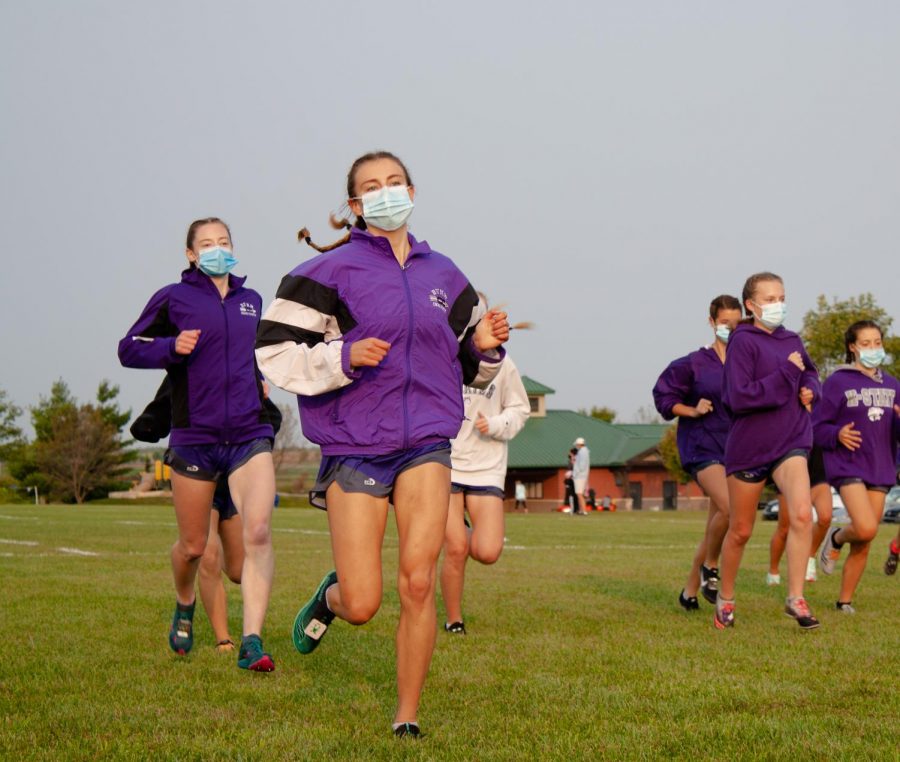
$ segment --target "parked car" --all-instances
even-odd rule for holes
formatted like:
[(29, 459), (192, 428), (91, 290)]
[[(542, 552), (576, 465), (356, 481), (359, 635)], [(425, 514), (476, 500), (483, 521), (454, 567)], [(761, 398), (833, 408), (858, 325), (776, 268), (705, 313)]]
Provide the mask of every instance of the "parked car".
[(881, 520), (886, 523), (900, 523), (900, 486), (896, 486), (891, 489), (886, 498), (884, 512)]
[[(837, 491), (832, 488), (832, 524), (845, 524), (851, 522), (848, 514), (841, 498)], [(768, 502), (763, 509), (763, 520), (777, 520), (779, 513), (779, 501), (775, 499)], [(817, 513), (813, 505), (813, 522), (817, 521)]]

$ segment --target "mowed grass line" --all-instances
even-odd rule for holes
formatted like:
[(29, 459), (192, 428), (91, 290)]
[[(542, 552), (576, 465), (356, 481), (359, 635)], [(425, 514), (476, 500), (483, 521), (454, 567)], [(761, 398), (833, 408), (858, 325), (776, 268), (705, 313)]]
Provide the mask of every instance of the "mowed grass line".
[[(289, 637), (293, 615), (331, 565), (326, 516), (318, 511), (285, 508), (275, 512), (276, 579), (264, 640), (278, 665), (271, 676), (238, 671), (234, 657), (216, 655), (208, 622), (198, 609), (195, 648), (187, 658), (173, 657), (165, 643), (173, 597), (167, 556), (176, 530), (170, 506), (0, 507), (0, 759), (156, 758), (191, 759), (898, 759), (900, 577), (886, 578), (881, 569), (892, 527), (882, 526), (851, 617), (833, 611), (839, 578), (826, 578), (811, 586), (808, 597), (824, 626), (806, 634), (782, 614), (784, 590), (764, 587), (771, 524), (759, 522), (738, 581), (738, 624), (732, 632), (715, 632), (709, 605), (688, 616), (675, 600), (704, 521), (699, 513), (600, 514), (581, 519), (558, 515), (509, 516), (507, 549), (495, 567), (468, 566), (465, 638), (440, 634), (420, 717), (426, 736), (418, 743), (397, 741), (389, 735), (394, 699), (394, 631), (397, 619), (395, 530), (390, 526), (384, 549), (386, 596), (377, 618), (358, 629), (337, 621), (320, 649), (307, 658), (295, 653)], [(228, 586), (233, 636), (240, 633), (240, 595)]]

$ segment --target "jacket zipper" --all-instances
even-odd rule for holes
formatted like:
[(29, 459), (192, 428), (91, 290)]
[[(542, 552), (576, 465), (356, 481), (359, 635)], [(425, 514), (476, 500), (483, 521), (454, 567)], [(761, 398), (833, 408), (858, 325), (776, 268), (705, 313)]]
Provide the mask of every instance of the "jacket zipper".
[(225, 424), (226, 444), (230, 444), (230, 437), (231, 433), (230, 426), (230, 411), (229, 407), (230, 397), (230, 361), (229, 324), (225, 302), (225, 297), (221, 301), (225, 330)]
[(409, 446), (409, 415), (407, 402), (409, 389), (411, 382), (411, 349), (413, 341), (414, 322), (413, 317), (413, 306), (407, 273), (409, 262), (401, 266), (401, 270), (406, 294), (408, 313), (408, 330), (405, 357), (406, 361), (405, 370), (405, 382), (403, 390), (402, 403), (404, 422), (403, 445), (402, 449), (406, 450)]

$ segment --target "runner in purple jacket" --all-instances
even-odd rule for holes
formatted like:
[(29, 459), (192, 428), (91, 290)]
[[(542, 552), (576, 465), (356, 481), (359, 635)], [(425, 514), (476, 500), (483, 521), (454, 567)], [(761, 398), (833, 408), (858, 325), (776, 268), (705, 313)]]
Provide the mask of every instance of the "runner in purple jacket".
[(850, 543), (850, 552), (844, 565), (840, 593), (836, 609), (853, 614), (852, 598), (865, 569), (871, 543), (877, 532), (887, 494), (896, 480), (897, 443), (900, 438), (900, 381), (879, 369), (885, 358), (881, 329), (873, 321), (865, 320), (852, 324), (845, 333), (846, 366), (837, 369), (824, 383), (822, 400), (814, 411), (815, 440), (824, 449), (825, 469), (831, 485), (839, 490), (851, 520), (850, 525), (832, 528), (825, 539), (820, 556), (822, 572), (832, 574), (844, 543)]
[(260, 636), (269, 599), (274, 568), (270, 526), (275, 490), (273, 462), (271, 455), (273, 431), (263, 409), (263, 384), (254, 359), (254, 345), (261, 307), (261, 296), (243, 286), (245, 279), (229, 274), (235, 264), (229, 228), (216, 217), (193, 222), (188, 230), (186, 254), (189, 264), (180, 282), (160, 289), (151, 299), (138, 320), (119, 343), (119, 359), (125, 367), (166, 369), (172, 388), (172, 425), (165, 459), (172, 471), (173, 501), (180, 535), (171, 552), (177, 606), (169, 636), (170, 647), (177, 653), (186, 654), (193, 646), (194, 581), (209, 535), (210, 515), (217, 479), (225, 474), (234, 503), (242, 518), (245, 558), (242, 571), (243, 637), (238, 659), (238, 667), (265, 672), (275, 669), (272, 657), (263, 650)]
[(714, 623), (720, 629), (733, 626), (735, 582), (745, 546), (752, 533), (759, 499), (768, 477), (772, 478), (786, 499), (790, 525), (787, 543), (788, 567), (788, 595), (785, 610), (804, 630), (820, 626), (802, 595), (811, 534), (811, 502), (807, 459), (813, 440), (809, 409), (820, 389), (816, 369), (806, 352), (798, 335), (783, 328), (785, 291), (781, 277), (765, 271), (749, 277), (744, 286), (741, 299), (748, 318), (731, 336), (724, 371), (723, 400), (734, 418), (725, 447), (725, 468), (728, 479), (730, 520), (722, 551), (721, 579)]
[(672, 362), (660, 376), (653, 390), (656, 408), (666, 421), (678, 416), (677, 441), (682, 467), (693, 477), (708, 496), (710, 502), (705, 534), (696, 551), (686, 584), (679, 595), (679, 603), (686, 611), (699, 610), (697, 595), (699, 589), (707, 601), (714, 604), (717, 596), (719, 558), (722, 542), (728, 527), (728, 493), (724, 464), (724, 449), (730, 423), (730, 418), (721, 400), (723, 369), (729, 337), (741, 318), (740, 302), (734, 296), (720, 295), (710, 303), (709, 322), (714, 332), (713, 344)]
[[(297, 394), (304, 436), (322, 447), (323, 459), (311, 498), (326, 502), (335, 566), (296, 617), (293, 630), (294, 645), (302, 654), (315, 650), (334, 617), (359, 625), (373, 618), (382, 600), (382, 547), (390, 498), (393, 502), (399, 538), (398, 588), (401, 610), (396, 642), (398, 698), (393, 731), (399, 736), (418, 736), (417, 712), (436, 637), (435, 570), (447, 522), (450, 487), (450, 440), (459, 430), (463, 417), (462, 384), (486, 386), (499, 369), (509, 328), (505, 313), (479, 310), (477, 294), (454, 263), (408, 233), (407, 222), (416, 193), (405, 165), (391, 153), (377, 152), (356, 159), (347, 177), (348, 205), (356, 220), (349, 235), (322, 255), (300, 265), (284, 278), (258, 329), (257, 356), (261, 370), (275, 385)], [(305, 229), (300, 236), (311, 243)]]

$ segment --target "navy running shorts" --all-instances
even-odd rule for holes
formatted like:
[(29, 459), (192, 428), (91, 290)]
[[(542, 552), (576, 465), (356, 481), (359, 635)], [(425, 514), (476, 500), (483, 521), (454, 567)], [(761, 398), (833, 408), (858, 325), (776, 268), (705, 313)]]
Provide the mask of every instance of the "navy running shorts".
[(801, 448), (789, 450), (786, 454), (766, 465), (750, 469), (734, 472), (732, 475), (742, 481), (749, 483), (757, 483), (766, 481), (783, 462), (792, 457), (800, 456), (808, 459), (809, 455), (809, 450)]
[(266, 436), (245, 442), (233, 444), (187, 445), (180, 445), (167, 449), (163, 460), (179, 475), (199, 480), (217, 482), (220, 476), (226, 477), (249, 461), (253, 456), (266, 452), (272, 452), (272, 440)]
[(456, 494), (463, 493), (464, 495), (483, 496), (489, 496), (504, 499), (505, 495), (504, 491), (498, 487), (490, 486), (476, 486), (466, 485), (459, 483), (451, 482), (451, 493)]

